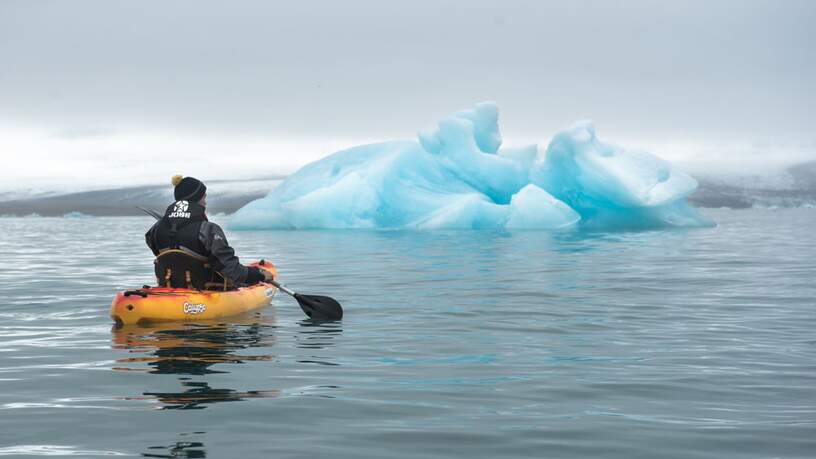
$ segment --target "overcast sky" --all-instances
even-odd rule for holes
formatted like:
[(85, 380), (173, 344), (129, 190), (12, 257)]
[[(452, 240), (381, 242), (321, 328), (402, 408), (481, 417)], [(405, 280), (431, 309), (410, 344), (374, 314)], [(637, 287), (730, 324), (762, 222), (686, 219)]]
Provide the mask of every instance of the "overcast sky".
[(546, 142), (557, 130), (581, 119), (593, 119), (602, 139), (629, 146), (644, 146), (669, 159), (690, 161), (816, 159), (816, 1), (808, 1), (436, 1), (136, 1), (70, 1), (0, 0), (0, 151), (2, 188), (51, 184), (157, 182), (176, 172), (207, 177), (249, 177), (289, 171), (311, 160), (356, 143), (410, 137), (448, 113), (484, 100), (496, 100), (501, 110), (501, 128), (507, 143)]

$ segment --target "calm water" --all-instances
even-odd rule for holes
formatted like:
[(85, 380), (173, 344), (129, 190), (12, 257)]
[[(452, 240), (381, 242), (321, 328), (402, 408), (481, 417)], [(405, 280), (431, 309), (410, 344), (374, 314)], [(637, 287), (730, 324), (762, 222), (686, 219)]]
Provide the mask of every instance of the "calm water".
[(278, 263), (282, 280), (299, 291), (332, 295), (343, 302), (347, 316), (340, 324), (310, 324), (293, 301), (281, 295), (262, 313), (225, 323), (113, 329), (106, 310), (115, 291), (151, 282), (151, 258), (142, 240), (149, 218), (74, 219), (0, 219), (0, 455), (24, 457), (38, 455), (246, 458), (279, 457), (383, 458), (446, 457), (491, 458), (534, 457), (575, 458), (813, 458), (816, 454), (816, 255), (813, 243), (816, 209), (781, 211), (709, 211), (720, 225), (714, 229), (595, 234), (524, 232), (231, 232), (231, 241), (245, 259), (264, 256)]

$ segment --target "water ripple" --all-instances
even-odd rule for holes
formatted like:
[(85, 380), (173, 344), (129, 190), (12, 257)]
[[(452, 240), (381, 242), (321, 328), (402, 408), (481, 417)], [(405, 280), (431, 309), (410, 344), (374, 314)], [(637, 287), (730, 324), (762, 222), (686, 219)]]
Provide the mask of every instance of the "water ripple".
[(280, 295), (265, 312), (223, 322), (112, 328), (106, 311), (115, 291), (151, 282), (151, 258), (141, 239), (150, 219), (0, 219), (6, 263), (0, 273), (0, 404), (0, 455), (142, 455), (146, 457), (436, 457), (714, 457), (721, 458), (810, 457), (816, 448), (816, 339), (813, 227), (813, 211), (718, 211), (716, 229), (617, 233), (286, 231), (229, 234), (240, 255), (251, 254), (278, 261), (281, 278), (299, 291), (329, 294), (344, 303), (346, 317), (340, 323), (311, 323), (291, 299)]

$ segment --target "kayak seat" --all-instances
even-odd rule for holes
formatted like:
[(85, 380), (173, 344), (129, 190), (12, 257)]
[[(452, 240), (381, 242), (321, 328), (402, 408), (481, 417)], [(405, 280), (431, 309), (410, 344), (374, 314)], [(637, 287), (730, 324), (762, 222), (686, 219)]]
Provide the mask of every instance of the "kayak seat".
[(203, 290), (206, 282), (211, 278), (210, 267), (207, 258), (181, 249), (167, 249), (161, 251), (154, 261), (154, 269), (158, 285), (162, 287)]
[(218, 271), (212, 269), (211, 273), (212, 273), (210, 280), (204, 284), (205, 286), (205, 290), (215, 290), (222, 291), (235, 290), (236, 288), (234, 284), (229, 279), (224, 276)]
[(173, 288), (203, 290), (229, 290), (234, 288), (228, 280), (220, 273), (212, 269), (208, 258), (183, 248), (167, 249), (161, 251), (154, 261), (154, 269), (158, 285), (162, 287)]

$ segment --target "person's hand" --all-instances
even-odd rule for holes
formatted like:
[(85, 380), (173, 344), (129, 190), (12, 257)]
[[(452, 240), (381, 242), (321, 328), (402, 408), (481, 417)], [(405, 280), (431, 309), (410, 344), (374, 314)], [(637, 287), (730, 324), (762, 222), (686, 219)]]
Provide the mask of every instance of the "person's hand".
[(267, 271), (254, 266), (248, 267), (248, 271), (245, 283), (247, 285), (254, 285), (260, 282), (266, 282)]
[(267, 282), (268, 283), (273, 280), (274, 280), (274, 276), (271, 272), (264, 269), (260, 269), (261, 272), (264, 277), (264, 278), (263, 282)]

